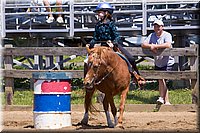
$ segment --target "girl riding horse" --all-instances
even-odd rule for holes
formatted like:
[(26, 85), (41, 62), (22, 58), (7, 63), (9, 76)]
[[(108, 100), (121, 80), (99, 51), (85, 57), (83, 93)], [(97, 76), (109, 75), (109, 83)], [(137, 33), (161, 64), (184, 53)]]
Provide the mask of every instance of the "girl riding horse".
[[(105, 2), (101, 3), (97, 6), (95, 11), (93, 12), (97, 13), (99, 21), (95, 26), (95, 30), (94, 32), (93, 39), (91, 40), (89, 45), (85, 45), (88, 46), (89, 46), (90, 49), (94, 47), (95, 44), (100, 43), (101, 43), (101, 46), (106, 46), (113, 47), (119, 49), (120, 52), (125, 55), (128, 60), (132, 66), (132, 69), (134, 70), (129, 70), (131, 74), (132, 75), (130, 76), (135, 78), (138, 85), (143, 84), (145, 80), (141, 77), (137, 68), (136, 65), (134, 57), (121, 45), (123, 45), (116, 27), (112, 18), (113, 10), (115, 9), (108, 3)], [(109, 42), (110, 41), (112, 42)]]

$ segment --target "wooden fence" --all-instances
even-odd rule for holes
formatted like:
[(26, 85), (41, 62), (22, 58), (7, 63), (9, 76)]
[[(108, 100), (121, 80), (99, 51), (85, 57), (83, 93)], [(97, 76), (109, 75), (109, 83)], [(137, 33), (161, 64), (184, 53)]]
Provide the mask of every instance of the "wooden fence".
[[(26, 70), (13, 69), (13, 58), (16, 56), (30, 56), (30, 55), (34, 56), (38, 55), (39, 56), (49, 56), (72, 55), (86, 55), (86, 49), (82, 47), (13, 47), (9, 45), (5, 46), (6, 47), (1, 48), (3, 57), (3, 66), (1, 70), (3, 76), (5, 81), (6, 104), (10, 105), (12, 103), (14, 78), (27, 78), (31, 79), (32, 77), (32, 73), (35, 72), (52, 72), (50, 71), (57, 72), (69, 72), (73, 73), (73, 78), (82, 78), (83, 76), (83, 71), (81, 70), (44, 70), (24, 69)], [(198, 68), (199, 62), (198, 45), (194, 45), (194, 46), (182, 48), (170, 48), (162, 50), (159, 50), (157, 54), (152, 53), (151, 51), (147, 49), (143, 49), (140, 47), (126, 47), (127, 50), (134, 56), (152, 56), (157, 55), (164, 56), (168, 56), (170, 55), (175, 57), (176, 61), (177, 64), (178, 62), (177, 58), (181, 56), (184, 57), (188, 57), (189, 62), (190, 70), (180, 71), (172, 71), (166, 72), (166, 71), (144, 70), (140, 70), (140, 74), (146, 79), (167, 79), (178, 80), (187, 79), (191, 80), (191, 88), (195, 90), (196, 94), (198, 90), (199, 78), (199, 72)]]

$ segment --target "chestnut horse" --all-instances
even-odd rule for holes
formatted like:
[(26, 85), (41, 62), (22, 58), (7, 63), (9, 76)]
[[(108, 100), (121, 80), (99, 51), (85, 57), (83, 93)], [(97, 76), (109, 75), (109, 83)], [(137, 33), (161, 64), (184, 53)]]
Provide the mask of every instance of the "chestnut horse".
[[(91, 100), (94, 92), (96, 89), (100, 91), (105, 94), (103, 101), (103, 105), (107, 120), (108, 127), (113, 127), (118, 126), (122, 128), (123, 128), (122, 123), (124, 109), (126, 97), (129, 90), (130, 79), (130, 75), (127, 64), (123, 59), (110, 48), (101, 46), (102, 47), (96, 47), (90, 50), (88, 58), (88, 70), (85, 77), (84, 81), (85, 89), (86, 87), (85, 102), (85, 113), (83, 118), (81, 122), (83, 124), (88, 124), (88, 112), (91, 104)], [(120, 106), (119, 111), (119, 116), (117, 119), (117, 109), (114, 102), (114, 98), (113, 97), (118, 94), (121, 94)], [(112, 114), (114, 118), (114, 125), (110, 117), (109, 110), (109, 106), (110, 104)]]

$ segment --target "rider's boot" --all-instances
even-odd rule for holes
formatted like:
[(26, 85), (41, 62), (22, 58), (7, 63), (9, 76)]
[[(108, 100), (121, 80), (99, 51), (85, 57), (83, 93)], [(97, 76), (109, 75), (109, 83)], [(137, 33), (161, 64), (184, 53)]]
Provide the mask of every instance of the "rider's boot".
[(132, 71), (130, 72), (131, 74), (131, 78), (134, 79), (134, 80), (140, 89), (141, 85), (144, 85), (146, 82), (144, 78), (139, 75), (136, 71)]

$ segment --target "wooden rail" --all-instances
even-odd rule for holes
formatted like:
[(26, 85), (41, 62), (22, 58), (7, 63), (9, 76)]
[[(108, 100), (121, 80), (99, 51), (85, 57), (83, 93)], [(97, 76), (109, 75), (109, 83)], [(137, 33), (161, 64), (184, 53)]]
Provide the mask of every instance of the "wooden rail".
[[(145, 70), (140, 70), (140, 74), (147, 79), (170, 79), (174, 80), (189, 79), (197, 79), (197, 72), (195, 71), (190, 70), (184, 71), (168, 71), (170, 72), (163, 71)], [(35, 72), (68, 72), (72, 73), (74, 79), (75, 78), (83, 78), (83, 70), (13, 70), (4, 70), (6, 69), (2, 70), (3, 76), (9, 78), (29, 78), (29, 80), (32, 76), (32, 73)]]
[[(85, 48), (83, 47), (6, 47), (5, 48), (1, 48), (3, 56), (19, 56), (38, 55), (55, 55), (53, 56), (60, 55), (74, 55), (72, 54), (79, 55), (86, 55), (87, 53)], [(170, 55), (177, 56), (197, 56), (197, 47), (193, 47), (177, 48), (170, 48), (162, 50), (159, 50), (157, 54), (152, 53), (151, 51), (147, 49), (143, 49), (140, 47), (124, 47), (134, 56), (151, 56), (155, 55), (166, 56)]]
[[(13, 58), (16, 56), (29, 56), (33, 55), (48, 56), (72, 55), (86, 55), (86, 49), (81, 47), (12, 47), (11, 45), (7, 45), (3, 48), (1, 48), (2, 53), (4, 62), (4, 67), (1, 71), (3, 76), (5, 80), (5, 91), (7, 98), (6, 104), (12, 104), (13, 84), (13, 79), (16, 78), (32, 78), (32, 73), (35, 72), (45, 72), (49, 71), (58, 72), (69, 72), (73, 73), (73, 78), (83, 78), (83, 71), (81, 70), (33, 70), (35, 69), (30, 70), (26, 69), (26, 70), (13, 69)], [(176, 58), (180, 56), (188, 57), (190, 68), (190, 70), (184, 71), (172, 71), (166, 72), (166, 71), (144, 70), (140, 70), (140, 74), (146, 79), (170, 79), (175, 80), (186, 79), (190, 79), (192, 84), (192, 88), (197, 88), (199, 80), (198, 78), (199, 73), (198, 66), (198, 45), (182, 48), (172, 48), (161, 50), (159, 50), (157, 54), (152, 53), (151, 51), (147, 49), (143, 49), (139, 47), (126, 47), (127, 50), (134, 56), (152, 56), (156, 55), (165, 56), (170, 56), (168, 55), (175, 56), (175, 59)], [(178, 63), (177, 59), (175, 63)]]

